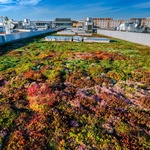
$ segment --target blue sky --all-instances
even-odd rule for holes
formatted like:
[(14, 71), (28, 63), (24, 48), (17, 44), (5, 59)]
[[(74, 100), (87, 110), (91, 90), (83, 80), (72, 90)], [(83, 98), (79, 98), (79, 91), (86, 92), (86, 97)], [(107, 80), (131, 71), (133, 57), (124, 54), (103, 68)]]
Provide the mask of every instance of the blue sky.
[(78, 20), (83, 19), (88, 16), (89, 17), (110, 17), (116, 19), (129, 19), (135, 17), (150, 17), (150, 0), (0, 0), (0, 16), (8, 16), (9, 19), (19, 20), (23, 20), (25, 18), (32, 20), (53, 20), (56, 18), (61, 17), (59, 18), (67, 17), (71, 18), (73, 20)]

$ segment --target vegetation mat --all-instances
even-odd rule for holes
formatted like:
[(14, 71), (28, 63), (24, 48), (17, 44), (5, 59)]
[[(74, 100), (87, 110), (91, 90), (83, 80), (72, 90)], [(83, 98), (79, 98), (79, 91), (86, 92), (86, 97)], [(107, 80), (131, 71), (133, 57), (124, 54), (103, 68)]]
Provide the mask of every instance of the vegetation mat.
[(38, 39), (29, 41), (27, 40), (11, 43), (0, 47), (0, 125), (0, 149), (7, 150), (98, 150), (140, 150), (150, 149), (150, 145), (149, 141), (150, 137), (150, 47), (140, 45), (120, 40), (112, 39), (110, 43), (106, 44), (100, 43), (86, 43), (64, 42), (46, 42), (41, 39)]

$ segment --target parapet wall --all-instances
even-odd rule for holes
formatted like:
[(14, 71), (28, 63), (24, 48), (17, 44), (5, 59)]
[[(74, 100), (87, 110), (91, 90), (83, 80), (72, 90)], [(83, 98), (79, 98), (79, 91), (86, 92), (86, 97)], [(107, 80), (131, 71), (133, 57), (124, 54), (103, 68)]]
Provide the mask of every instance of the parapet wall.
[(116, 38), (132, 42), (144, 45), (150, 46), (150, 34), (144, 33), (127, 32), (118, 31), (102, 30), (98, 29), (97, 32), (99, 34), (100, 34)]
[(62, 28), (54, 28), (56, 29), (51, 29), (39, 31), (27, 32), (22, 32), (11, 34), (0, 35), (0, 44), (4, 44), (5, 43), (10, 42), (21, 39), (31, 37), (40, 35), (53, 32), (58, 31), (64, 29)]

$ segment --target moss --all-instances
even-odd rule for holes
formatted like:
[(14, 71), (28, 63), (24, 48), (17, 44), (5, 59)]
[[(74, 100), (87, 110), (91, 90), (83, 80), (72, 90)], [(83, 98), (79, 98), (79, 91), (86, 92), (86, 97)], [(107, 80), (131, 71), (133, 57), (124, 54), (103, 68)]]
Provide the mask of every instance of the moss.
[(150, 149), (150, 144), (148, 139), (144, 137), (143, 137), (139, 138), (140, 145), (141, 143), (145, 149)]
[(1, 113), (0, 122), (0, 127), (1, 129), (6, 128), (4, 129), (9, 129), (12, 124), (13, 121), (17, 116), (13, 110), (11, 109), (10, 105), (6, 104), (8, 105), (1, 105), (0, 108)]
[[(4, 149), (93, 149), (148, 149), (149, 145), (148, 141), (149, 133), (148, 129), (149, 107), (150, 59), (149, 47), (144, 46), (116, 39), (110, 39), (115, 42), (105, 43), (96, 43), (56, 42), (44, 42), (40, 37), (35, 41), (30, 38), (31, 42), (24, 40), (19, 42), (6, 45), (1, 47), (0, 66), (0, 107), (1, 111), (0, 126), (0, 132), (4, 130), (9, 131), (8, 136), (4, 137), (0, 137)], [(17, 45), (22, 44), (22, 46)]]
[(115, 130), (119, 133), (124, 134), (129, 134), (130, 129), (129, 125), (123, 122), (117, 122), (115, 126)]

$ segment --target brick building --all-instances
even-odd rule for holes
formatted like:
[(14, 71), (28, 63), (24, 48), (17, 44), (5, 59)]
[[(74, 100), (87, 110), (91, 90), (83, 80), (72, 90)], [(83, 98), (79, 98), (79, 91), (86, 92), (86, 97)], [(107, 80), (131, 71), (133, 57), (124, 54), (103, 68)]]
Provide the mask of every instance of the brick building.
[(94, 26), (102, 28), (107, 28), (105, 29), (109, 28), (110, 21), (114, 19), (111, 18), (96, 18), (92, 19), (94, 20)]
[(128, 20), (114, 20), (111, 18), (95, 18), (93, 19), (94, 21), (94, 26), (105, 29), (111, 29), (115, 28), (121, 24), (121, 23), (125, 23), (130, 21)]

